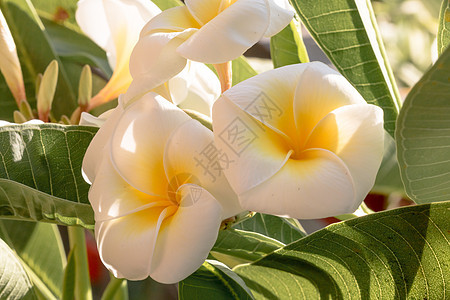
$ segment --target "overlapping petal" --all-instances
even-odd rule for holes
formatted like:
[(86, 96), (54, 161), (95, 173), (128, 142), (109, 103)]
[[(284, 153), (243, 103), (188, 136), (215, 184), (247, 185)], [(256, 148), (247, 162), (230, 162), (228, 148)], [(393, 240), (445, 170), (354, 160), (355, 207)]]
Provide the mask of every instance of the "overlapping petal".
[(225, 169), (225, 175), (238, 196), (243, 208), (254, 211), (298, 218), (317, 218), (352, 212), (356, 209), (372, 187), (382, 158), (384, 133), (382, 110), (372, 105), (368, 105), (352, 86), (340, 75), (321, 63), (308, 63), (280, 68), (256, 76), (226, 91), (213, 107), (213, 123), (215, 139), (218, 148), (226, 153), (232, 153), (236, 145), (225, 139), (223, 134), (239, 122), (243, 141), (252, 141), (238, 148), (236, 163)]

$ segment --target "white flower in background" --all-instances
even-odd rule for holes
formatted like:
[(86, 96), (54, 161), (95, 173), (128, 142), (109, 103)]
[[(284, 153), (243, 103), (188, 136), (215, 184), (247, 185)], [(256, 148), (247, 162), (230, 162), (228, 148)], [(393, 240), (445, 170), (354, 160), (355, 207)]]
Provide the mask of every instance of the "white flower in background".
[(322, 63), (315, 62), (289, 66), (266, 72), (249, 79), (228, 90), (215, 103), (213, 109), (213, 124), (215, 139), (218, 148), (236, 161), (224, 170), (226, 177), (239, 198), (242, 207), (247, 210), (304, 219), (327, 217), (352, 212), (356, 210), (372, 187), (383, 156), (383, 112), (379, 107), (367, 104), (361, 96), (345, 78)]
[(0, 70), (4, 77), (7, 84), (15, 99), (18, 106), (22, 100), (26, 100), (25, 88), (24, 85), (22, 72), (20, 64), (17, 53), (16, 46), (4, 16), (0, 9)]
[[(264, 36), (272, 36), (282, 30), (291, 20), (293, 16), (292, 8), (287, 0), (185, 0), (186, 6), (175, 7), (164, 11), (146, 24), (137, 43), (130, 61), (130, 70), (134, 79), (139, 79), (132, 82), (136, 90), (156, 87), (167, 81), (181, 71), (186, 66), (187, 59), (200, 62), (214, 64), (222, 64), (237, 58)], [(147, 59), (141, 60), (144, 55)]]
[(106, 51), (109, 64), (114, 71), (112, 76), (104, 88), (91, 100), (90, 105), (92, 108), (117, 98), (120, 94), (125, 93), (132, 80), (129, 70), (129, 61), (132, 50), (139, 38), (139, 33), (144, 25), (153, 17), (161, 12), (159, 8), (149, 0), (79, 0), (76, 15), (76, 20), (83, 32), (102, 48)]
[(150, 276), (161, 283), (175, 283), (190, 275), (203, 263), (216, 240), (221, 221), (242, 211), (235, 195), (225, 178), (218, 162), (221, 157), (214, 145), (212, 132), (188, 116), (173, 104), (152, 92), (126, 106), (120, 97), (118, 107), (104, 115), (99, 123), (91, 116), (87, 124), (103, 124), (88, 148), (83, 163), (83, 172), (92, 185), (88, 196), (95, 213), (95, 234), (101, 259), (107, 268), (117, 277), (124, 277), (131, 280), (139, 280)]

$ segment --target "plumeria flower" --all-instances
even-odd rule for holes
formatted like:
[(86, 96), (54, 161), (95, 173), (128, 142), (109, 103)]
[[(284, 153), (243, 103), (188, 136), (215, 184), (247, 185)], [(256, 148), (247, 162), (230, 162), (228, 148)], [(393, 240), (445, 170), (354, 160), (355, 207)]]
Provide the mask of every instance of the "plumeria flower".
[(125, 93), (132, 80), (129, 70), (129, 61), (132, 50), (139, 38), (139, 33), (144, 25), (153, 17), (162, 11), (152, 2), (147, 0), (79, 0), (76, 15), (76, 20), (83, 32), (102, 48), (106, 51), (109, 64), (114, 71), (112, 76), (106, 86), (90, 101), (90, 109), (116, 98), (121, 94)]
[(225, 92), (215, 103), (213, 109), (213, 126), (216, 144), (220, 150), (236, 161), (223, 171), (231, 186), (238, 195), (241, 204), (244, 209), (265, 213), (304, 219), (327, 217), (352, 212), (356, 210), (372, 187), (383, 156), (383, 113), (379, 107), (367, 104), (362, 97), (345, 78), (322, 63), (315, 62), (288, 66), (260, 74), (237, 85)]
[[(185, 6), (175, 7), (164, 11), (148, 22), (143, 29), (130, 61), (130, 72), (135, 80), (132, 84), (148, 88), (158, 86), (180, 72), (185, 67), (187, 59), (200, 62), (219, 65), (231, 61), (241, 55), (264, 36), (272, 36), (282, 30), (291, 20), (294, 14), (292, 8), (287, 0), (185, 0)], [(146, 54), (147, 60), (139, 59)]]
[[(88, 196), (95, 213), (95, 234), (101, 259), (107, 268), (117, 277), (124, 277), (131, 280), (139, 280), (150, 276), (161, 283), (175, 283), (190, 275), (203, 263), (216, 240), (221, 221), (242, 211), (236, 196), (229, 185), (218, 162), (221, 156), (215, 147), (212, 132), (186, 114), (170, 102), (153, 92), (125, 106), (120, 96), (118, 107), (102, 117), (101, 127), (89, 146), (83, 162), (83, 172), (92, 185)], [(94, 125), (99, 123), (92, 118), (88, 122)]]
[(20, 64), (18, 57), (15, 43), (4, 16), (0, 9), (0, 70), (4, 77), (6, 82), (14, 97), (18, 106), (22, 100), (26, 100), (25, 86), (24, 85), (22, 72)]

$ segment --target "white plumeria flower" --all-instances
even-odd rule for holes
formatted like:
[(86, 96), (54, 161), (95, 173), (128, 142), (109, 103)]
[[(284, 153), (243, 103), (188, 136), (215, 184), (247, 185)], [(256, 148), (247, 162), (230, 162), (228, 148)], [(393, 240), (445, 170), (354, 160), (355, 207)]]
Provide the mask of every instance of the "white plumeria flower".
[[(151, 92), (125, 107), (120, 97), (118, 107), (101, 118), (106, 119), (92, 141), (86, 153), (83, 163), (84, 174), (92, 184), (89, 194), (89, 198), (95, 213), (95, 234), (101, 259), (107, 268), (117, 277), (124, 277), (131, 280), (139, 280), (150, 276), (161, 283), (175, 283), (190, 275), (203, 263), (216, 240), (221, 221), (242, 211), (236, 196), (218, 166), (218, 155), (213, 156), (215, 149), (212, 132), (191, 118), (173, 104), (155, 93)], [(88, 123), (95, 125), (100, 123), (92, 119)]]
[[(293, 18), (293, 10), (287, 0), (185, 0), (186, 6), (175, 7), (164, 11), (146, 24), (141, 33), (139, 41), (134, 49), (130, 62), (130, 70), (134, 79), (139, 78), (132, 83), (139, 86), (143, 89), (160, 85), (177, 74), (185, 67), (187, 59), (204, 63), (215, 64), (222, 64), (237, 58), (264, 36), (272, 36), (282, 30)], [(139, 59), (146, 54), (147, 60)]]
[(345, 78), (322, 63), (315, 62), (283, 67), (260, 74), (241, 83), (228, 90), (215, 103), (213, 109), (213, 126), (216, 145), (234, 161), (224, 172), (231, 186), (238, 195), (242, 207), (247, 210), (304, 219), (319, 218), (349, 213), (356, 210), (372, 187), (383, 156), (383, 112), (379, 107), (367, 104), (362, 97)]
[(94, 107), (111, 100), (117, 98), (120, 94), (125, 93), (132, 80), (129, 69), (129, 61), (131, 53), (139, 38), (139, 33), (145, 24), (153, 17), (162, 11), (152, 2), (147, 0), (79, 0), (76, 15), (76, 20), (83, 32), (102, 48), (106, 51), (109, 64), (114, 71), (112, 76), (107, 84), (91, 101), (91, 106)]
[(3, 14), (0, 9), (0, 70), (4, 77), (7, 84), (15, 99), (18, 106), (22, 100), (26, 100), (25, 87), (24, 85), (22, 72), (20, 64), (17, 53), (16, 46), (14, 42), (13, 38)]

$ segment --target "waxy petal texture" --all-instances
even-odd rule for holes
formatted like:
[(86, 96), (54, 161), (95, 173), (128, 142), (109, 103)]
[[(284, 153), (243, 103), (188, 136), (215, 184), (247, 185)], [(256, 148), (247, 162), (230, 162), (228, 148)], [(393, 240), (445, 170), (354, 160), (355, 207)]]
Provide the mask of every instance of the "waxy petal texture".
[(229, 183), (238, 195), (241, 205), (248, 210), (305, 219), (326, 217), (346, 213), (350, 213), (356, 210), (373, 185), (382, 159), (384, 134), (382, 110), (378, 107), (367, 104), (355, 89), (341, 75), (320, 63), (307, 63), (298, 65), (287, 66), (258, 75), (239, 84), (225, 92), (213, 106), (213, 123), (215, 140), (219, 150), (235, 159), (235, 163), (227, 166), (224, 171)]

